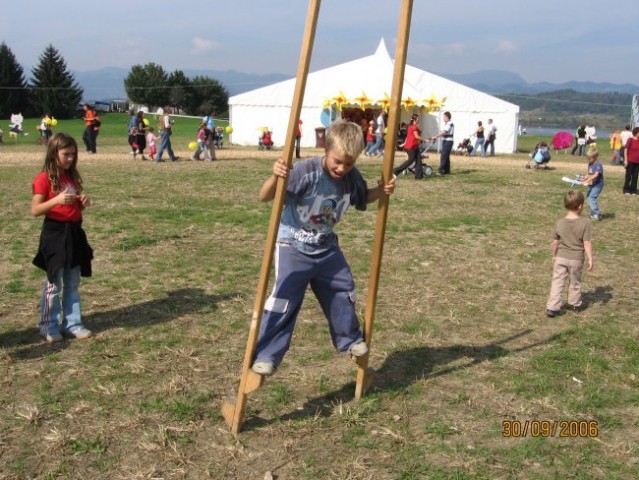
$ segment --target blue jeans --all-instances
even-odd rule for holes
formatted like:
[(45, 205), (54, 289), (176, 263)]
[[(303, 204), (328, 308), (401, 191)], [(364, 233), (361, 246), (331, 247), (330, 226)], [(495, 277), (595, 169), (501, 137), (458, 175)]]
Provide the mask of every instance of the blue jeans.
[(484, 157), (490, 148), (490, 156), (494, 156), (495, 152), (495, 150), (494, 143), (495, 139), (490, 137), (485, 142), (483, 147), (483, 151), (484, 155), (483, 155)]
[(376, 139), (375, 143), (369, 152), (371, 155), (375, 153), (382, 154), (383, 154), (384, 146), (383, 135), (381, 134), (376, 133), (375, 136)]
[(174, 153), (172, 149), (170, 138), (172, 132), (164, 130), (160, 132), (161, 141), (160, 139), (160, 146), (157, 153), (156, 161), (160, 161), (164, 150), (167, 150), (169, 156), (172, 161), (176, 158)]
[(476, 156), (478, 152), (479, 148), (481, 148), (481, 155), (486, 157), (484, 138), (477, 138), (473, 149), (472, 156)]
[(375, 142), (371, 141), (367, 141), (366, 143), (365, 154), (368, 155), (372, 155), (372, 154), (374, 150), (373, 148), (375, 144)]
[(586, 197), (589, 207), (591, 215), (599, 217), (601, 214), (598, 203), (598, 198), (603, 188), (603, 182), (601, 182), (597, 185), (589, 187), (587, 193)]
[(296, 320), (309, 283), (329, 323), (329, 330), (333, 344), (338, 351), (344, 352), (363, 339), (355, 307), (354, 282), (351, 271), (342, 252), (338, 247), (317, 255), (305, 255), (292, 246), (277, 244), (275, 258), (276, 279), (274, 289), (265, 304), (256, 351), (256, 361), (280, 364), (290, 345)]
[(443, 175), (450, 174), (450, 156), (453, 146), (453, 141), (449, 140), (444, 140), (441, 147), (440, 162), (439, 173)]
[(204, 155), (204, 160), (211, 159), (209, 150), (204, 141), (202, 141), (198, 140), (197, 145), (198, 145), (191, 158), (195, 160), (199, 160), (201, 154), (203, 153)]
[(53, 284), (46, 281), (43, 290), (41, 306), (41, 316), (39, 324), (40, 335), (55, 334), (62, 332), (70, 332), (82, 325), (81, 316), (81, 306), (79, 289), (80, 279), (80, 266), (70, 269), (62, 269), (56, 273)]

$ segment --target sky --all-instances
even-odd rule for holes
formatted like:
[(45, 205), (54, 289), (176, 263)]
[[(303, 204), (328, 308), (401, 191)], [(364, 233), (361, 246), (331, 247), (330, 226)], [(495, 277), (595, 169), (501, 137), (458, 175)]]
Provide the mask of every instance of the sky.
[[(7, 44), (23, 67), (27, 78), (45, 48), (51, 43), (61, 53), (71, 71), (89, 71), (111, 66), (129, 69), (132, 65), (156, 62), (168, 72), (178, 69), (229, 70), (258, 74), (279, 73), (295, 77), (309, 2), (304, 0), (215, 0), (210, 2), (165, 0), (142, 2), (126, 0), (105, 0), (90, 2), (75, 0), (22, 0), (4, 2), (0, 11), (0, 40)], [(639, 5), (635, 0), (621, 0), (609, 5), (591, 0), (458, 0), (438, 1), (414, 0), (407, 60), (410, 65), (438, 74), (462, 74), (485, 70), (503, 70), (517, 74), (530, 83), (545, 81), (558, 84), (571, 80), (637, 84)], [(394, 57), (401, 0), (322, 0), (311, 65), (313, 71), (373, 54), (382, 38)]]

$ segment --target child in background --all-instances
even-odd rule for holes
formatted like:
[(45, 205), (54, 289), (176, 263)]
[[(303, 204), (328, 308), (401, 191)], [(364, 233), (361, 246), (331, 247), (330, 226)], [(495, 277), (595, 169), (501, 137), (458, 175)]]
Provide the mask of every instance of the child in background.
[(156, 141), (160, 139), (160, 137), (155, 135), (153, 127), (149, 126), (147, 129), (146, 139), (147, 145), (149, 149), (149, 155), (151, 160), (154, 160), (157, 150)]
[(588, 175), (582, 180), (582, 184), (587, 185), (588, 189), (586, 196), (590, 211), (591, 218), (598, 221), (601, 220), (601, 212), (598, 203), (598, 198), (604, 186), (603, 165), (598, 159), (599, 153), (596, 148), (590, 148), (586, 154), (588, 161)]
[(191, 156), (191, 160), (200, 160), (200, 154), (204, 152), (204, 160), (211, 160), (209, 153), (209, 149), (207, 145), (207, 140), (209, 136), (213, 134), (207, 127), (207, 122), (203, 122), (198, 126), (197, 139), (197, 148)]
[(77, 169), (78, 149), (76, 141), (66, 133), (56, 133), (49, 141), (43, 169), (33, 181), (33, 194), (31, 211), (34, 216), (45, 215), (37, 254), (32, 263), (47, 272), (47, 279), (43, 290), (39, 328), (42, 339), (48, 343), (61, 342), (63, 337), (74, 338), (88, 338), (92, 332), (85, 328), (81, 320), (79, 285), (81, 276), (91, 276), (91, 261), (94, 255), (82, 226), (82, 211), (90, 205), (90, 199), (83, 191), (82, 179)]
[(281, 362), (290, 345), (294, 328), (307, 288), (310, 284), (327, 318), (333, 345), (339, 352), (348, 352), (357, 357), (367, 355), (368, 348), (361, 331), (355, 306), (355, 286), (350, 268), (338, 244), (337, 237), (333, 230), (350, 205), (359, 210), (365, 210), (368, 203), (376, 201), (383, 192), (389, 195), (394, 191), (394, 178), (384, 187), (380, 182), (370, 189), (354, 164), (365, 146), (360, 126), (354, 123), (338, 120), (329, 127), (326, 137), (326, 145), (323, 157), (314, 157), (297, 162), (290, 171), (280, 159), (273, 165), (273, 175), (266, 180), (258, 194), (261, 202), (274, 199), (278, 178), (288, 178), (286, 196), (279, 227), (275, 256), (275, 286), (265, 305), (252, 371), (261, 375), (271, 375)]
[(138, 133), (138, 128), (137, 126), (133, 126), (130, 130), (129, 138), (128, 138), (130, 146), (131, 146), (132, 150), (131, 154), (136, 158), (138, 153), (138, 146), (139, 148), (137, 141)]
[(375, 143), (375, 124), (374, 120), (370, 120), (368, 124), (368, 128), (367, 128), (365, 137), (366, 139), (366, 147), (364, 152), (365, 156), (371, 156), (373, 152), (373, 148)]
[(52, 121), (50, 115), (46, 112), (42, 117), (38, 128), (40, 132), (42, 139), (42, 143), (46, 145), (48, 142), (52, 134), (51, 123)]
[(568, 301), (569, 308), (578, 311), (582, 308), (581, 287), (581, 279), (584, 261), (584, 253), (588, 260), (588, 271), (593, 269), (592, 227), (588, 219), (580, 216), (584, 203), (584, 195), (580, 192), (571, 190), (564, 196), (564, 206), (567, 211), (567, 215), (556, 223), (552, 245), (553, 275), (550, 294), (546, 307), (546, 316), (553, 318), (559, 314), (562, 304), (562, 296), (566, 279), (569, 278)]

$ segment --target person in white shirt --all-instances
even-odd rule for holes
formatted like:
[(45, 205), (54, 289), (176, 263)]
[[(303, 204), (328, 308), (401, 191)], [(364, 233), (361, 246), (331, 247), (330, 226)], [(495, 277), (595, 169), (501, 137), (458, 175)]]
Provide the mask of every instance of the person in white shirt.
[(492, 119), (488, 119), (488, 125), (485, 143), (484, 146), (484, 152), (488, 152), (490, 147), (490, 156), (494, 156), (495, 152), (494, 145), (494, 140), (495, 142), (497, 128), (494, 124)]
[(446, 111), (443, 115), (444, 124), (441, 131), (436, 135), (431, 138), (431, 142), (440, 137), (442, 138), (442, 142), (440, 160), (440, 165), (437, 174), (440, 175), (445, 175), (450, 174), (450, 155), (453, 147), (454, 125), (451, 120), (452, 117), (450, 112)]

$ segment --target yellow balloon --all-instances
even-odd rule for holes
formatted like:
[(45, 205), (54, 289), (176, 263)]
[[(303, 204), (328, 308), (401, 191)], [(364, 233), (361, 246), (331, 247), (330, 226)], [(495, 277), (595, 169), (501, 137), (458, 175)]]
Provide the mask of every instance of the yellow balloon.
[(51, 125), (54, 126), (56, 126), (58, 122), (57, 119), (52, 119), (51, 121)]
[(47, 118), (46, 117), (45, 122), (47, 125), (51, 125), (52, 124), (52, 120), (49, 118)]
[(143, 121), (144, 125), (147, 126), (148, 126), (150, 122), (149, 121), (147, 118), (144, 118)]
[(193, 141), (188, 144), (188, 146), (189, 150), (194, 151), (197, 149), (198, 145), (198, 143), (194, 141)]
[(233, 131), (233, 129), (230, 125), (226, 127), (225, 130), (226, 133), (231, 134)]

